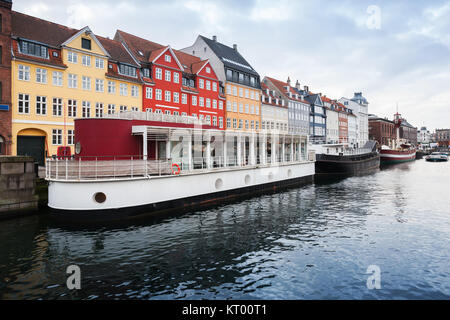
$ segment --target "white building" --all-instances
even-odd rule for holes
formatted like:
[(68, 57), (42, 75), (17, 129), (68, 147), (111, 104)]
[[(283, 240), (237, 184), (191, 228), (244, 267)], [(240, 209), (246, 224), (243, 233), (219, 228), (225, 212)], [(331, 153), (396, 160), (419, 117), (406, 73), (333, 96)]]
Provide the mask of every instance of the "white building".
[(326, 110), (326, 129), (327, 127), (326, 143), (331, 144), (338, 144), (339, 142), (339, 113), (336, 111), (331, 109), (331, 107), (327, 107)]
[(261, 107), (261, 130), (265, 132), (269, 132), (274, 131), (285, 134), (289, 133), (288, 132), (289, 118), (288, 107), (285, 102), (285, 100), (279, 98), (274, 90), (269, 90), (266, 85), (262, 82)]
[(423, 144), (427, 144), (431, 142), (432, 140), (432, 134), (428, 131), (426, 127), (421, 127), (420, 131), (419, 129), (417, 135), (417, 139), (418, 143)]
[(354, 93), (354, 98), (350, 99), (343, 97), (338, 101), (342, 103), (348, 108), (351, 109), (356, 118), (357, 147), (362, 147), (369, 139), (368, 111), (368, 104), (367, 99), (363, 97), (361, 92), (356, 92), (358, 93)]
[(348, 117), (348, 141), (349, 147), (353, 147), (352, 148), (356, 147), (358, 139), (357, 138), (357, 118), (355, 115), (351, 114), (349, 114)]

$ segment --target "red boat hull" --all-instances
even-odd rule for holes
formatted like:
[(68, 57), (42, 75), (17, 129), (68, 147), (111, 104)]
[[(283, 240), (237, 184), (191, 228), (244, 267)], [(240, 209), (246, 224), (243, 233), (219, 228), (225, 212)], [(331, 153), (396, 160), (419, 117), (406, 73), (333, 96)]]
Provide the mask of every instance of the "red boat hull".
[(416, 150), (414, 149), (398, 150), (392, 150), (388, 149), (390, 150), (381, 150), (380, 153), (380, 162), (384, 164), (392, 164), (406, 162), (415, 160), (416, 156)]

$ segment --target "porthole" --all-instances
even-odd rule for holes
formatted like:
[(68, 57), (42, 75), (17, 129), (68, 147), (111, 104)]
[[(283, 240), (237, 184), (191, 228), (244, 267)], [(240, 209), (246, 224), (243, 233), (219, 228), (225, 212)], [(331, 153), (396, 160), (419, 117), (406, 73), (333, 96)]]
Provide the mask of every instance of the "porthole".
[(219, 178), (219, 180), (218, 178), (215, 182), (215, 188), (217, 189), (221, 189), (223, 186), (223, 180)]
[(245, 184), (248, 185), (250, 184), (251, 180), (250, 174), (249, 176), (248, 173), (245, 177)]
[(104, 203), (106, 200), (106, 195), (102, 192), (98, 192), (94, 194), (94, 200), (98, 203)]

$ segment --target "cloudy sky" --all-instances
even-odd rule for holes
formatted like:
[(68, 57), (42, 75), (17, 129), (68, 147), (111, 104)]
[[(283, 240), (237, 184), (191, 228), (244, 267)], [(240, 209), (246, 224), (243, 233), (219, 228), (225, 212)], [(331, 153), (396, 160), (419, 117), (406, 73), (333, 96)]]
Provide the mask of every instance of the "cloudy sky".
[(332, 98), (351, 97), (354, 92), (361, 91), (370, 103), (368, 112), (383, 116), (392, 117), (398, 103), (400, 113), (415, 126), (426, 126), (430, 129), (450, 127), (450, 2), (438, 1), (368, 1), (360, 0), (356, 1), (232, 0), (227, 1), (175, 0), (130, 0), (126, 1), (106, 0), (14, 0), (12, 9), (78, 29), (87, 25), (98, 35), (113, 37), (117, 28), (162, 44), (168, 44), (177, 49), (191, 45), (198, 34), (210, 37), (217, 35), (219, 41), (230, 46), (236, 43), (240, 52), (262, 77), (266, 75), (285, 80), (289, 76), (294, 82), (298, 79), (302, 86), (307, 84), (313, 92), (320, 92)]

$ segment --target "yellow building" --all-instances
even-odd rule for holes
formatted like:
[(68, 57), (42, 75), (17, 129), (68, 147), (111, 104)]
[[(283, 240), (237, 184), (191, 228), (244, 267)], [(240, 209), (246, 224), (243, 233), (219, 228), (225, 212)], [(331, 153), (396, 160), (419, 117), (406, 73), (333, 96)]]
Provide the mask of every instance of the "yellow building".
[(258, 89), (231, 82), (226, 82), (225, 88), (227, 105), (226, 112), (226, 116), (227, 122), (226, 126), (227, 130), (240, 131), (260, 131), (261, 107), (260, 99), (261, 91)]
[(87, 27), (77, 30), (12, 11), (12, 63), (11, 67), (12, 77), (12, 155), (32, 155), (43, 165), (45, 156), (56, 155), (59, 146), (70, 146), (73, 154), (74, 119), (82, 117), (101, 117), (106, 114), (116, 113), (123, 110), (142, 110), (142, 87), (140, 79), (139, 65), (119, 42), (97, 36)]

